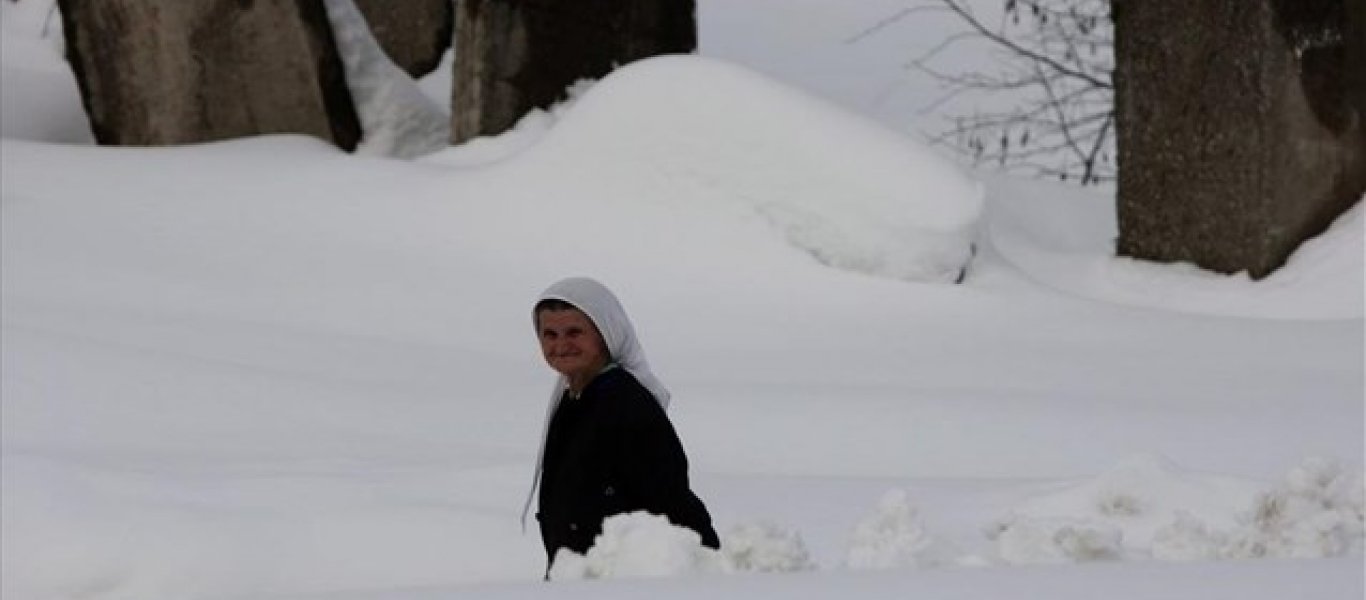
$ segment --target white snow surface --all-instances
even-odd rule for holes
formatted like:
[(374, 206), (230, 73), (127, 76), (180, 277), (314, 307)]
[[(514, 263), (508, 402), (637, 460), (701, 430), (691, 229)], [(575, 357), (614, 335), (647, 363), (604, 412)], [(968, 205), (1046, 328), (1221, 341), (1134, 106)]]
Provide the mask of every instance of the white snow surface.
[[(1363, 414), (1362, 215), (1359, 205), (1264, 282), (1113, 258), (1113, 193), (962, 171), (885, 126), (905, 99), (861, 105), (861, 93), (914, 88), (891, 53), (848, 41), (907, 5), (890, 0), (835, 4), (802, 0), (701, 1), (702, 55), (643, 61), (575, 93), (573, 102), (528, 116), (515, 131), (410, 161), (341, 153), (311, 138), (277, 136), (165, 149), (95, 148), (39, 1), (3, 2), (0, 171), (0, 593), (6, 598), (761, 598), (1134, 598), (1253, 600), (1362, 597)], [(536, 533), (522, 534), (516, 517), (537, 443), (548, 374), (525, 327), (526, 308), (550, 281), (582, 273), (602, 279), (620, 295), (675, 396), (670, 413), (689, 452), (693, 481), (723, 536), (721, 553), (702, 550), (694, 535), (642, 514), (619, 517), (586, 556), (566, 559), (550, 583)], [(948, 284), (971, 244), (977, 247), (962, 285)], [(890, 43), (891, 26), (867, 39)]]

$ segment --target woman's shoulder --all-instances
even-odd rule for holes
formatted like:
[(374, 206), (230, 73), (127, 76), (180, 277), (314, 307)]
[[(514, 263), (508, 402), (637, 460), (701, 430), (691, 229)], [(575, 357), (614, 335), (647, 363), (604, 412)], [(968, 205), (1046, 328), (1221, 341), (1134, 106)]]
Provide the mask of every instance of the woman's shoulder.
[(636, 377), (624, 368), (617, 366), (613, 366), (602, 372), (589, 383), (588, 391), (600, 393), (605, 392), (618, 394), (625, 393), (650, 395), (648, 390), (642, 385)]
[(613, 407), (653, 412), (650, 407), (658, 407), (658, 401), (638, 380), (633, 374), (621, 367), (614, 367), (600, 374), (590, 383), (586, 392), (598, 398), (601, 403)]

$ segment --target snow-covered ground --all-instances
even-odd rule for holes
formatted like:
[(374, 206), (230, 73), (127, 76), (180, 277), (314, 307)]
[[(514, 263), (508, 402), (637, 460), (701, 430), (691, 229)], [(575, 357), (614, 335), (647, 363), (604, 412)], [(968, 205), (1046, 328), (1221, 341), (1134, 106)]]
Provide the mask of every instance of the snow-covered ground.
[[(925, 93), (902, 69), (894, 34), (923, 43), (933, 30), (863, 33), (908, 5), (901, 1), (703, 0), (701, 57), (641, 62), (581, 92), (573, 104), (530, 117), (516, 132), (409, 161), (342, 153), (309, 138), (277, 136), (179, 148), (94, 148), (55, 41), (40, 37), (45, 10), (26, 0), (3, 7), (2, 265), (0, 587), (5, 598), (834, 598), (1358, 598), (1362, 597), (1363, 217), (1360, 205), (1263, 283), (1113, 258), (1113, 193), (963, 171), (893, 130)], [(518, 524), (550, 378), (527, 326), (528, 305), (551, 280), (580, 273), (599, 277), (622, 296), (658, 373), (675, 391), (670, 411), (689, 452), (696, 486), (722, 531), (726, 552), (710, 556), (648, 518), (622, 517), (595, 552), (561, 566), (559, 578), (660, 575), (649, 579), (543, 582), (540, 541)], [(421, 84), (440, 103), (440, 75)]]

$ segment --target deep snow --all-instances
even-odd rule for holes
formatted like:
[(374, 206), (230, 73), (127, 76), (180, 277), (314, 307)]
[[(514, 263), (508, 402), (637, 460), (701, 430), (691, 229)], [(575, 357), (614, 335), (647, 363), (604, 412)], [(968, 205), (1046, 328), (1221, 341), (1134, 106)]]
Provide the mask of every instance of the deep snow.
[[(32, 36), (39, 14), (28, 0), (4, 7), (0, 370), (3, 596), (10, 598), (383, 597), (881, 597), (1360, 598), (1363, 424), (1362, 213), (1359, 206), (1264, 283), (1112, 258), (1112, 193), (960, 171), (931, 152), (834, 106), (856, 107), (853, 90), (914, 85), (847, 38), (901, 6), (879, 0), (853, 8), (805, 0), (798, 6), (826, 17), (783, 26), (755, 3), (702, 2), (703, 58), (649, 61), (582, 91), (574, 104), (530, 117), (516, 132), (409, 162), (340, 153), (315, 141), (287, 135), (161, 150), (81, 147), (79, 105), (50, 40)], [(671, 574), (672, 578), (615, 582), (541, 582), (541, 546), (516, 523), (550, 377), (524, 327), (528, 305), (549, 281), (580, 272), (600, 277), (621, 295), (675, 400), (670, 411), (689, 451), (696, 485), (727, 538), (726, 557), (711, 569), (666, 529), (623, 525), (616, 546), (574, 575)], [(917, 267), (961, 260), (966, 241), (978, 246), (962, 286)], [(823, 100), (716, 58), (749, 65), (828, 98)], [(621, 553), (628, 541), (653, 550)]]

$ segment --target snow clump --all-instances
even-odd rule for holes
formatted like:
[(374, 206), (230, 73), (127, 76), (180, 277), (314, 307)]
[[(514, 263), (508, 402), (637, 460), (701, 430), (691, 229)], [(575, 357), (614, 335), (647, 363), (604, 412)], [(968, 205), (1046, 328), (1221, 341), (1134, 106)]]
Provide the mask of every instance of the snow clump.
[(1335, 461), (1312, 457), (1292, 470), (1283, 485), (1258, 496), (1252, 508), (1239, 517), (1243, 526), (1234, 532), (1222, 553), (1229, 558), (1321, 558), (1361, 552), (1363, 541), (1363, 499), (1366, 495), (1361, 474), (1349, 474)]
[(644, 512), (634, 512), (612, 516), (603, 521), (603, 530), (587, 553), (579, 554), (564, 548), (557, 554), (549, 576), (556, 580), (665, 577), (699, 573), (764, 572), (786, 572), (810, 570), (816, 568), (799, 533), (765, 522), (743, 524), (733, 527), (724, 535), (721, 552), (702, 546), (700, 536), (690, 529), (672, 524), (664, 517)]
[(1321, 558), (1361, 552), (1363, 540), (1363, 499), (1366, 493), (1361, 474), (1348, 474), (1337, 462), (1312, 457), (1290, 472), (1282, 486), (1257, 494), (1251, 507), (1237, 516), (1237, 525), (1225, 531), (1214, 530), (1201, 520), (1189, 514), (1180, 515), (1175, 521), (1158, 532), (1152, 547), (1152, 556), (1167, 560), (1279, 558)]
[(731, 569), (721, 553), (701, 545), (701, 537), (690, 529), (673, 525), (665, 517), (642, 512), (631, 512), (612, 516), (604, 520), (602, 532), (587, 553), (582, 555), (563, 548), (556, 555), (550, 574), (550, 579), (557, 580), (666, 577), (692, 573), (727, 572)]
[(889, 491), (881, 498), (874, 513), (860, 521), (854, 530), (845, 562), (848, 567), (856, 569), (880, 569), (902, 567), (930, 567), (953, 562), (951, 554), (945, 545), (927, 532), (915, 506), (911, 504), (905, 490), (895, 489)]

